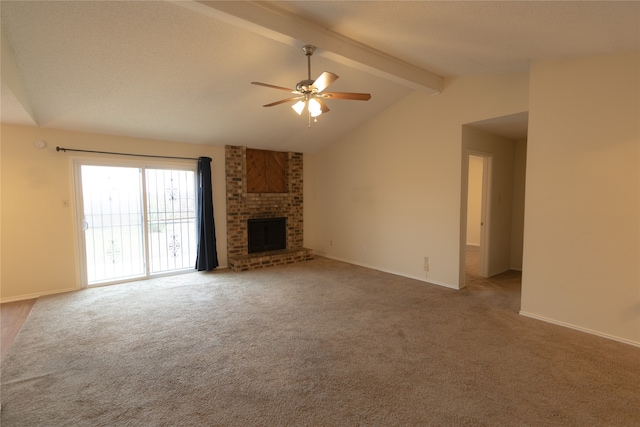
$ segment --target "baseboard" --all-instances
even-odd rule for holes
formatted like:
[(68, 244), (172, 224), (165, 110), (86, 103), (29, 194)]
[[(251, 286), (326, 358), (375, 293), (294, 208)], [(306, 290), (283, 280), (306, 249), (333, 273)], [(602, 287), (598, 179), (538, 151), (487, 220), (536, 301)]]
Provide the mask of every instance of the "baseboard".
[(382, 269), (378, 267), (359, 262), (356, 262), (351, 260), (320, 253), (316, 252), (316, 255), (324, 257), (330, 259), (355, 265), (366, 268), (407, 278), (439, 286), (445, 287), (450, 289), (459, 290), (459, 288), (450, 284), (445, 283), (431, 280), (427, 278), (409, 275), (392, 270)]
[(633, 341), (612, 335), (596, 331), (564, 322), (548, 318), (531, 313), (526, 312), (521, 310), (519, 313), (520, 315), (549, 323), (568, 328), (576, 330), (593, 335), (612, 340), (616, 341), (636, 347), (640, 347), (640, 342)]
[(19, 301), (38, 298), (43, 296), (52, 295), (71, 292), (79, 290), (81, 288), (66, 288), (68, 289), (63, 289), (52, 291), (21, 295), (12, 297), (4, 298), (0, 298), (0, 303), (3, 303)]
[[(76, 288), (70, 288), (46, 292), (35, 293), (31, 294), (21, 295), (5, 298), (0, 298), (0, 303), (3, 303), (19, 301), (38, 298), (44, 296), (70, 292), (81, 290), (80, 286)], [(174, 275), (186, 274), (193, 273), (197, 273), (196, 269), (177, 273), (170, 273), (162, 275), (157, 275), (153, 277), (164, 277)], [(228, 265), (221, 265), (215, 269), (218, 270), (228, 269)], [(115, 283), (104, 284), (107, 286)], [(93, 287), (102, 286), (100, 285), (94, 285)]]

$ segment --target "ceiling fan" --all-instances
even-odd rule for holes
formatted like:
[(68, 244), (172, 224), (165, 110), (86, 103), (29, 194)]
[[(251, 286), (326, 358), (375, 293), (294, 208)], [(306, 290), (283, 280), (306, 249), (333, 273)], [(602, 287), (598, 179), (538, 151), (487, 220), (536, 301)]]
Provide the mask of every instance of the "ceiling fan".
[(295, 95), (295, 96), (264, 105), (264, 107), (270, 107), (289, 102), (298, 101), (292, 107), (300, 116), (306, 107), (309, 119), (309, 127), (311, 127), (311, 117), (316, 122), (319, 115), (329, 112), (329, 109), (323, 100), (329, 99), (346, 100), (355, 100), (366, 101), (370, 99), (371, 95), (367, 93), (329, 92), (324, 92), (325, 89), (339, 77), (336, 74), (325, 71), (315, 80), (311, 80), (311, 72), (310, 59), (316, 47), (312, 45), (305, 45), (302, 49), (307, 58), (308, 72), (307, 79), (298, 82), (294, 90), (287, 88), (259, 82), (251, 82), (251, 84), (287, 91)]

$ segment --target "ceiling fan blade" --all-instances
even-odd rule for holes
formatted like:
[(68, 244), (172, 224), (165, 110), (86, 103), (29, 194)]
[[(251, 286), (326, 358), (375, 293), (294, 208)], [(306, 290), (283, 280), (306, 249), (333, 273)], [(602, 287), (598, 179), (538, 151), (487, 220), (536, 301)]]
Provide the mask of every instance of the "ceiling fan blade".
[(292, 97), (290, 98), (289, 98), (274, 102), (264, 105), (262, 106), (265, 107), (269, 107), (279, 105), (288, 102), (301, 99), (304, 97)]
[(318, 92), (322, 92), (325, 89), (332, 83), (340, 77), (333, 73), (324, 71), (314, 82), (311, 87), (316, 89)]
[(320, 105), (322, 113), (326, 113), (330, 111), (330, 110), (327, 106), (323, 101), (321, 98), (316, 97), (315, 99), (317, 100)]
[(353, 100), (357, 100), (366, 101), (371, 99), (371, 95), (367, 93), (358, 93), (336, 92), (329, 92), (325, 93), (321, 93), (323, 98), (332, 99)]
[(262, 86), (275, 89), (282, 90), (292, 93), (297, 93), (296, 91), (288, 88), (282, 87), (264, 83), (258, 82), (251, 82), (251, 84)]

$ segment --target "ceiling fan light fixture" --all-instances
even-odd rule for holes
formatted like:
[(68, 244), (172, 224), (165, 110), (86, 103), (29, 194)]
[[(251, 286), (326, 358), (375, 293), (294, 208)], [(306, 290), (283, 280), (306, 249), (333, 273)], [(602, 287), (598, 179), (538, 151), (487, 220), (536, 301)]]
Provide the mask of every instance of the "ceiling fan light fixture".
[(301, 115), (303, 110), (304, 110), (306, 104), (304, 101), (300, 100), (295, 104), (291, 106), (298, 115)]
[(309, 112), (312, 117), (316, 117), (322, 114), (322, 110), (321, 105), (315, 98), (311, 98), (308, 102), (308, 106)]

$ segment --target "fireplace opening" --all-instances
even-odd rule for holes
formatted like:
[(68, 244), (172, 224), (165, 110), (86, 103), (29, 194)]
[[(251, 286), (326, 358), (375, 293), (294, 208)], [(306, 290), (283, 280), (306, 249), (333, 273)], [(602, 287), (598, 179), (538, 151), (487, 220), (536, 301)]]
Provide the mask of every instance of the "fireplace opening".
[(252, 219), (248, 219), (248, 253), (254, 253), (277, 250), (286, 249), (286, 217), (280, 218)]

